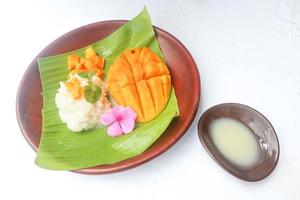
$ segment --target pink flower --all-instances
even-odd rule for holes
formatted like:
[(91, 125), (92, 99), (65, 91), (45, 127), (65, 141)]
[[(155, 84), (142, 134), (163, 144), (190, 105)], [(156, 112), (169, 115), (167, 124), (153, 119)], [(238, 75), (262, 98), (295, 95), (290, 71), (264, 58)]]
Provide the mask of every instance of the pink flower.
[(135, 121), (137, 117), (137, 115), (132, 108), (128, 107), (120, 106), (115, 106), (117, 107), (112, 108), (101, 116), (100, 118), (100, 122), (104, 125), (108, 126), (108, 135), (113, 136), (119, 136), (123, 134), (124, 133), (126, 134), (132, 131), (135, 125)]

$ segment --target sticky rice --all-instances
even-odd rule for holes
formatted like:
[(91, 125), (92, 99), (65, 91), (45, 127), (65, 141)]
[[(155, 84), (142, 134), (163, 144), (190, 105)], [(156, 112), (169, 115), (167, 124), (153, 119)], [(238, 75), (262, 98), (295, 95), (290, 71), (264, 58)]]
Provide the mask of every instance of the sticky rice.
[[(75, 99), (72, 96), (70, 91), (66, 87), (64, 82), (60, 82), (60, 87), (57, 92), (55, 98), (55, 102), (59, 112), (58, 112), (61, 119), (67, 126), (70, 130), (74, 132), (78, 132), (94, 128), (100, 125), (100, 117), (103, 113), (109, 109), (111, 105), (107, 98), (107, 89), (104, 82), (98, 77), (94, 76), (92, 79), (92, 82), (100, 87), (102, 91), (101, 95), (99, 99), (96, 103), (90, 103), (85, 100), (85, 98)], [(79, 76), (76, 74), (70, 76), (69, 79), (75, 78), (80, 81), (82, 88), (88, 84), (88, 80)]]

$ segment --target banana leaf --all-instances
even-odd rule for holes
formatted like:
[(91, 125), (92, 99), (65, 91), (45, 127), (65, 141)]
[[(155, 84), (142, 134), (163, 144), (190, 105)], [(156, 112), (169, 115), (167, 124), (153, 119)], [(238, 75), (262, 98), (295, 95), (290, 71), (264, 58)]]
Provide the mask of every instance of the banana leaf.
[[(138, 155), (145, 151), (148, 147), (156, 141), (168, 126), (174, 117), (178, 116), (178, 108), (175, 93), (173, 87), (170, 98), (165, 108), (158, 117), (151, 121), (137, 124), (133, 132), (117, 137), (111, 137), (107, 135), (105, 127), (97, 128), (79, 133), (71, 132), (61, 120), (55, 102), (55, 95), (59, 87), (59, 81), (65, 81), (68, 73), (67, 58), (69, 54), (75, 54), (83, 56), (85, 47), (74, 51), (59, 55), (37, 59), (42, 83), (43, 107), (42, 113), (43, 117), (42, 134), (36, 160), (36, 164), (45, 169), (62, 170), (72, 170), (90, 167), (99, 165), (115, 163)], [(117, 57), (127, 48), (146, 47), (150, 48), (163, 59), (163, 55), (161, 51), (152, 26), (150, 16), (145, 8), (140, 14), (114, 32), (109, 36), (93, 44), (92, 45), (98, 54), (106, 58), (105, 71), (107, 72), (110, 66)]]

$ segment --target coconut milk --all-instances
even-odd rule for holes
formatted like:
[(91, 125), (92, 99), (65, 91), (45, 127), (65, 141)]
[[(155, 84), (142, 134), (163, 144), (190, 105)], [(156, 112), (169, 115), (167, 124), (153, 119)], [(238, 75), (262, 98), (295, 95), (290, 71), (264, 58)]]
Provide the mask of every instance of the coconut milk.
[(233, 164), (244, 167), (248, 167), (252, 166), (256, 163), (259, 158), (259, 145), (257, 140), (251, 130), (245, 125), (241, 122), (237, 120), (229, 118), (220, 118), (215, 120), (210, 124), (209, 129), (209, 133), (213, 143), (222, 155)]

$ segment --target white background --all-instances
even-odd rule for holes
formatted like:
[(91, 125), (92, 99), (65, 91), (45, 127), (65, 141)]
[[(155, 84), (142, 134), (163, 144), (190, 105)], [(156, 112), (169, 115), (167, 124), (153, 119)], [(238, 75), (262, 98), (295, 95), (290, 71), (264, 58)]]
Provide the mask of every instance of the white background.
[[(144, 199), (280, 199), (300, 199), (300, 134), (299, 130), (300, 120), (300, 0), (253, 0), (249, 1), (233, 0), (213, 0), (165, 1), (161, 0), (147, 1), (78, 0), (74, 1), (34, 1), (30, 0), (22, 1), (7, 0), (1, 1), (0, 10), (0, 61), (1, 120), (0, 149), (0, 199)], [(139, 13), (146, 4), (152, 17), (153, 24), (166, 30), (183, 42), (192, 54), (199, 68), (202, 84), (202, 96), (198, 114), (186, 135), (168, 151), (152, 161), (131, 170), (111, 175), (89, 176), (63, 171), (50, 171), (39, 168), (34, 164), (35, 154), (21, 135), (15, 116), (15, 98), (19, 81), (30, 62), (45, 46), (64, 33), (83, 25), (98, 21), (116, 19), (130, 19)], [(228, 174), (211, 159), (200, 143), (197, 134), (196, 125), (201, 114), (209, 107), (222, 102), (238, 102), (254, 107), (267, 116), (276, 129), (280, 142), (281, 152), (279, 162), (274, 172), (264, 180), (256, 183), (244, 182)]]

